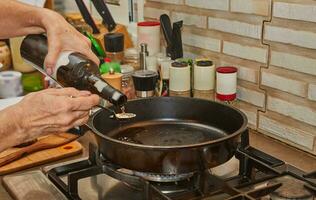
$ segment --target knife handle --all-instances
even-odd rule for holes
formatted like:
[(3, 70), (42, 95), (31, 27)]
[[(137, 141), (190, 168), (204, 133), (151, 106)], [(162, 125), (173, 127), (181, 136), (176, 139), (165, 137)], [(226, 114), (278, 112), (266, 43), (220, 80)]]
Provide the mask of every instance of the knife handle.
[(93, 30), (93, 34), (99, 34), (100, 32), (95, 23), (88, 10), (86, 6), (82, 0), (75, 0), (78, 7), (82, 16), (87, 24), (91, 26)]

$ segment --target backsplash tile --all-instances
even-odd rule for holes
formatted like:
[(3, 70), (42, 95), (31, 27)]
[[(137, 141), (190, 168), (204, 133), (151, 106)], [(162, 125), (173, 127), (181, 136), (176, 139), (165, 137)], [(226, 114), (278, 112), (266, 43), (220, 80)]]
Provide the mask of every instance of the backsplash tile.
[(214, 60), (217, 66), (236, 66), (238, 70), (238, 102), (235, 106), (247, 115), (249, 127), (269, 136), (310, 153), (316, 155), (316, 28), (316, 1), (310, 0), (174, 0), (170, 1), (162, 0), (149, 0), (146, 4), (145, 16), (149, 19), (158, 19), (159, 13), (169, 12), (172, 21), (184, 20), (183, 42), (185, 54), (194, 57), (208, 57)]

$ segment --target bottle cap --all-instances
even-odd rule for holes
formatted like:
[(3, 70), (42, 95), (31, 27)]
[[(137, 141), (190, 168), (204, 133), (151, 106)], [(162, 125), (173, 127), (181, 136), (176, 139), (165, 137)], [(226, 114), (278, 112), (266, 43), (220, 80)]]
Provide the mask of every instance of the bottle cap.
[(107, 52), (122, 52), (124, 49), (124, 35), (121, 33), (109, 33), (104, 36), (105, 48)]

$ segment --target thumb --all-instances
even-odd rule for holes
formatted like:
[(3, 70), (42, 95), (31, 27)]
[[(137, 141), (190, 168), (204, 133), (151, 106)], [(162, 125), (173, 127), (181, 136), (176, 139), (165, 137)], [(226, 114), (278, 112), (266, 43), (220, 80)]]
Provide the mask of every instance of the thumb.
[(48, 42), (48, 53), (45, 59), (44, 64), (45, 67), (48, 74), (51, 75), (53, 72), (54, 66), (55, 68), (56, 61), (60, 52), (60, 45), (57, 43), (52, 43)]

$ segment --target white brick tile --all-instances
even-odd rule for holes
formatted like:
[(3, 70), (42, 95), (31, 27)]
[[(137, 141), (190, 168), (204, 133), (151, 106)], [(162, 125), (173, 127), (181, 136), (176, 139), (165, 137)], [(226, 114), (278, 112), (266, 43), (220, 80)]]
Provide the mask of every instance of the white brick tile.
[(207, 24), (207, 18), (206, 16), (196, 15), (185, 13), (176, 12), (172, 12), (172, 21), (178, 21), (183, 20), (184, 24), (187, 25), (192, 25), (201, 28), (206, 28)]
[(243, 101), (237, 101), (237, 103), (233, 106), (235, 107), (242, 111), (247, 117), (248, 121), (248, 126), (253, 129), (256, 129), (257, 127), (257, 113), (258, 109), (257, 107), (247, 103)]
[(226, 19), (220, 18), (209, 17), (208, 20), (208, 28), (220, 31), (225, 32), (231, 33), (252, 38), (259, 39), (261, 38), (262, 26), (263, 25), (254, 24), (233, 20)]
[(315, 101), (316, 101), (316, 83), (312, 84), (309, 84), (308, 89), (308, 99)]
[(268, 95), (267, 106), (268, 110), (270, 110), (284, 115), (303, 122), (316, 126), (316, 113), (315, 109), (313, 109), (304, 105), (296, 103), (290, 102), (286, 100), (280, 98), (269, 96)]
[(310, 150), (313, 150), (315, 136), (314, 136), (310, 133), (303, 130), (301, 130), (297, 127), (287, 123), (287, 124), (282, 123), (261, 114), (259, 114), (259, 131), (262, 130), (266, 131), (280, 138), (290, 141), (295, 144), (302, 146)]
[(273, 65), (277, 66), (296, 71), (313, 75), (316, 75), (316, 59), (314, 59), (298, 55), (291, 54), (283, 52), (273, 51), (271, 51), (271, 65)]
[(252, 126), (254, 128), (256, 127), (257, 123), (257, 113), (255, 112), (250, 111), (242, 108), (238, 108), (247, 116), (248, 122), (248, 124)]
[(231, 10), (232, 12), (236, 12), (261, 15), (267, 16), (269, 13), (269, 0), (231, 0)]
[(229, 8), (229, 0), (186, 0), (185, 3), (187, 5), (194, 7), (209, 9), (220, 10), (228, 10)]
[[(294, 94), (299, 96), (306, 97), (306, 93), (307, 83), (303, 81), (292, 79), (288, 77), (276, 74), (271, 73), (267, 71), (264, 71), (260, 74), (262, 74), (262, 85), (277, 89)], [(287, 71), (283, 72), (286, 73), (286, 72)]]
[(253, 60), (258, 62), (265, 63), (267, 62), (267, 51), (266, 49), (252, 46), (243, 45), (236, 43), (225, 41), (224, 40), (223, 53), (241, 58), (247, 59), (249, 60)]
[(238, 86), (237, 93), (237, 98), (241, 100), (249, 103), (256, 106), (260, 107), (264, 107), (265, 97), (264, 93), (259, 92), (254, 90), (249, 89), (244, 87)]
[(316, 33), (312, 32), (297, 30), (292, 29), (288, 28), (272, 26), (271, 25), (267, 25), (266, 24), (265, 29), (264, 39), (267, 40), (278, 42), (295, 45), (297, 46), (309, 48), (316, 49)]
[(212, 51), (219, 52), (220, 52), (221, 48), (221, 41), (217, 39), (212, 38), (198, 35), (189, 33), (183, 33), (183, 35), (182, 39), (184, 44), (189, 45), (195, 47), (197, 47)]
[(274, 2), (273, 11), (273, 16), (281, 18), (291, 19), (298, 20), (308, 21), (312, 22), (316, 22), (316, 3), (306, 4), (291, 3), (285, 2)]
[(158, 19), (160, 18), (160, 15), (165, 14), (170, 15), (170, 11), (160, 9), (149, 7), (145, 7), (144, 10), (144, 17)]
[(185, 0), (148, 0), (150, 1), (164, 3), (175, 4), (179, 4), (177, 5), (183, 4), (183, 1)]
[(255, 83), (259, 82), (258, 81), (258, 71), (252, 68), (243, 66), (238, 64), (235, 64), (227, 62), (222, 61), (221, 64), (221, 66), (233, 66), (237, 68), (238, 70), (237, 75), (238, 79), (239, 79)]

